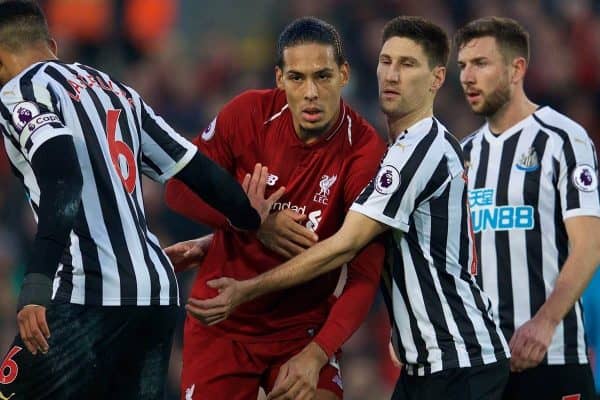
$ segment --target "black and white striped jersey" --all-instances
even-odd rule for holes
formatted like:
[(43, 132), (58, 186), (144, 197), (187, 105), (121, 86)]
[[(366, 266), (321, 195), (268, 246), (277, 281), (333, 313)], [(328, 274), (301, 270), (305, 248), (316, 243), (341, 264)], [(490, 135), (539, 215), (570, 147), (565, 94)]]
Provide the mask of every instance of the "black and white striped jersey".
[[(598, 166), (593, 144), (584, 129), (573, 121), (549, 107), (544, 107), (497, 136), (492, 134), (487, 124), (463, 141), (463, 146), (469, 179), (469, 199), (479, 258), (478, 282), (492, 300), (494, 313), (508, 341), (517, 328), (532, 318), (552, 291), (556, 280), (569, 252), (568, 238), (564, 220), (576, 216), (600, 216), (600, 193), (598, 189)], [(544, 362), (550, 364), (587, 363), (581, 305), (578, 301), (558, 326)]]
[(48, 140), (59, 135), (69, 135), (73, 138), (83, 178), (82, 203), (69, 239), (69, 244), (57, 268), (52, 298), (77, 304), (96, 305), (178, 305), (178, 288), (173, 268), (162, 250), (156, 237), (149, 231), (145, 217), (141, 183), (141, 173), (161, 183), (181, 170), (195, 155), (196, 147), (175, 132), (131, 89), (102, 72), (81, 64), (67, 64), (56, 61), (35, 63), (6, 84), (0, 92), (0, 124), (7, 153), (14, 172), (24, 186), (35, 215), (39, 204), (40, 190), (30, 164), (33, 155)]
[(410, 374), (425, 375), (447, 369), (487, 364), (508, 358), (509, 354), (508, 346), (490, 313), (490, 301), (475, 282), (476, 257), (467, 205), (467, 188), (459, 142), (434, 118), (427, 118), (415, 124), (398, 137), (390, 147), (378, 174), (364, 190), (354, 203), (352, 209), (393, 228), (388, 254), (387, 270), (384, 275), (385, 297), (393, 315), (393, 338), (395, 350)]

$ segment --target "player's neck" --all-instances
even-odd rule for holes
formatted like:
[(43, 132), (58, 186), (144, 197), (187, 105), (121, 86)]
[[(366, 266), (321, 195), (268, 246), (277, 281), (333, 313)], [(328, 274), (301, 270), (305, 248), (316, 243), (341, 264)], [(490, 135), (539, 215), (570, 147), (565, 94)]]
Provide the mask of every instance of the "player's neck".
[(388, 127), (388, 136), (391, 144), (393, 143), (400, 134), (405, 131), (419, 121), (433, 116), (433, 104), (428, 105), (428, 106), (420, 108), (409, 113), (400, 115), (386, 115)]
[(57, 58), (50, 48), (46, 46), (35, 46), (17, 53), (8, 53), (3, 60), (6, 67), (9, 70), (12, 77), (16, 76), (34, 64), (43, 61), (52, 60)]
[(514, 93), (512, 98), (493, 115), (487, 118), (490, 130), (496, 134), (500, 134), (515, 125), (535, 112), (538, 107), (538, 105), (529, 100), (522, 89), (520, 89)]

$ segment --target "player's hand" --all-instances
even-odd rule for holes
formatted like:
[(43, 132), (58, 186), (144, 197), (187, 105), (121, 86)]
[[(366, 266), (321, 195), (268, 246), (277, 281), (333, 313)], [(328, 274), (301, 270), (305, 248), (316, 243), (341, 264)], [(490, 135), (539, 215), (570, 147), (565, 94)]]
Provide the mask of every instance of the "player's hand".
[(169, 258), (174, 267), (175, 272), (181, 272), (198, 267), (203, 259), (214, 235), (210, 234), (197, 239), (176, 243), (164, 249), (165, 253)]
[(257, 233), (257, 237), (264, 246), (278, 254), (287, 258), (291, 258), (299, 253), (315, 244), (318, 240), (318, 236), (311, 230), (301, 224), (307, 217), (304, 215), (293, 211), (289, 209), (270, 214), (263, 223)]
[(556, 326), (555, 324), (548, 320), (539, 316), (535, 316), (515, 331), (509, 343), (511, 354), (511, 371), (518, 372), (537, 366), (543, 359), (551, 342)]
[(214, 325), (228, 318), (230, 314), (234, 311), (236, 307), (246, 301), (246, 293), (244, 281), (240, 281), (230, 278), (220, 278), (206, 282), (208, 286), (218, 290), (219, 294), (215, 297), (209, 299), (201, 300), (193, 298), (189, 299), (185, 307), (188, 312), (202, 323), (206, 325)]
[(311, 341), (304, 349), (281, 366), (272, 391), (268, 395), (267, 400), (288, 400), (286, 399), (310, 400), (314, 399), (316, 394), (319, 375), (322, 368), (327, 363), (328, 359), (326, 354), (317, 343)]
[(48, 353), (49, 347), (47, 340), (50, 336), (50, 331), (46, 321), (46, 308), (41, 305), (27, 305), (20, 310), (17, 315), (17, 321), (20, 335), (27, 349), (34, 355), (39, 351), (44, 354)]
[(252, 206), (253, 206), (260, 216), (262, 222), (264, 222), (269, 214), (273, 204), (285, 193), (285, 187), (281, 187), (266, 199), (264, 198), (266, 189), (268, 175), (268, 168), (257, 163), (252, 174), (246, 174), (242, 183), (242, 187), (246, 193)]

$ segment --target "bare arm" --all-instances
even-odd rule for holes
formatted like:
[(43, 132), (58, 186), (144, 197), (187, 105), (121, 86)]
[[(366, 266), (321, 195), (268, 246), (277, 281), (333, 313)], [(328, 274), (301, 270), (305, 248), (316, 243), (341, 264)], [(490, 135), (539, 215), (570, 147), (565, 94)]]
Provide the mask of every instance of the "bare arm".
[(356, 212), (349, 211), (342, 226), (337, 233), (283, 264), (256, 277), (242, 282), (244, 290), (244, 302), (271, 292), (298, 285), (339, 267), (345, 263), (353, 259), (360, 249), (381, 233), (387, 229), (387, 225), (381, 223)]
[(517, 329), (510, 341), (510, 347), (512, 355), (511, 367), (515, 372), (538, 365), (545, 355), (553, 337), (556, 327), (578, 300), (589, 283), (600, 261), (600, 218), (590, 216), (570, 217), (565, 222), (570, 244), (570, 252), (556, 281), (553, 291), (533, 318)]
[(208, 286), (219, 290), (219, 295), (213, 298), (204, 300), (189, 299), (185, 309), (205, 324), (214, 325), (227, 318), (232, 311), (239, 305), (265, 294), (297, 285), (303, 283), (340, 266), (354, 258), (358, 251), (378, 235), (387, 230), (388, 226), (356, 212), (349, 211), (342, 226), (337, 233), (325, 240), (316, 244), (304, 252), (283, 264), (256, 277), (245, 281), (239, 281), (229, 278), (220, 278), (207, 282)]
[(544, 304), (538, 311), (536, 315), (548, 320), (557, 325), (565, 316), (586, 289), (600, 262), (600, 218), (587, 216), (569, 218), (565, 222), (570, 244), (570, 253), (558, 277), (553, 291)]

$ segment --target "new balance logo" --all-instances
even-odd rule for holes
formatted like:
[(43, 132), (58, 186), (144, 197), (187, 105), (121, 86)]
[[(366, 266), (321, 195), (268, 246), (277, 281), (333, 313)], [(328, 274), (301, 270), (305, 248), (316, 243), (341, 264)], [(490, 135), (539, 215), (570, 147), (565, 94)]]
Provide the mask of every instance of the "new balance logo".
[(0, 393), (0, 400), (10, 400), (14, 395), (15, 397), (15, 393), (13, 393), (7, 397), (1, 392)]
[(267, 178), (267, 185), (270, 186), (274, 186), (278, 180), (279, 178), (279, 177), (273, 174), (269, 174)]

